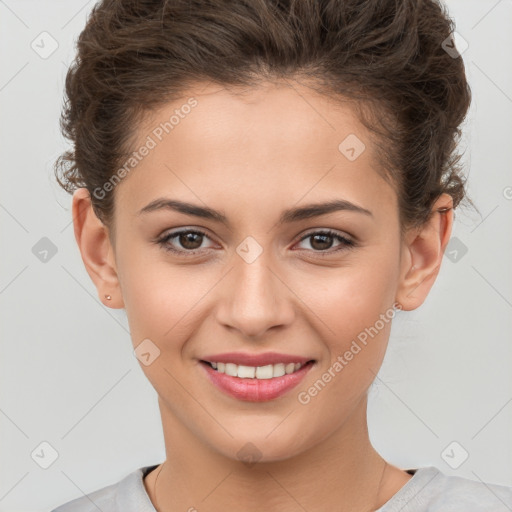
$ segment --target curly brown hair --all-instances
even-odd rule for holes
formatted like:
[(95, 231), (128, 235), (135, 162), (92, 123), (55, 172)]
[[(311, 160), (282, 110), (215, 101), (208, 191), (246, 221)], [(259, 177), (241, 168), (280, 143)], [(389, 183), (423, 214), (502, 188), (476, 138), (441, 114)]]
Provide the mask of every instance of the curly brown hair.
[(184, 94), (188, 86), (203, 82), (213, 82), (226, 86), (252, 87), (264, 80), (302, 78), (329, 97), (353, 102), (361, 122), (369, 129), (385, 176), (392, 181), (397, 191), (401, 227), (420, 226), (429, 218), (434, 201), (444, 192), (451, 194), (455, 208), (465, 197), (465, 182), (459, 162), (462, 155), (456, 152), (461, 133), (460, 126), (472, 101), (462, 58), (448, 54), (442, 47), (453, 36), (454, 24), (445, 7), (436, 0), (103, 0), (94, 6), (77, 41), (77, 56), (67, 72), (65, 87), (66, 96), (61, 117), (61, 130), (74, 147), (59, 156), (54, 168), (57, 181), (69, 194), (79, 187), (88, 188), (96, 216), (113, 231), (114, 189), (101, 198), (93, 192), (108, 182), (132, 150), (136, 134), (145, 114)]

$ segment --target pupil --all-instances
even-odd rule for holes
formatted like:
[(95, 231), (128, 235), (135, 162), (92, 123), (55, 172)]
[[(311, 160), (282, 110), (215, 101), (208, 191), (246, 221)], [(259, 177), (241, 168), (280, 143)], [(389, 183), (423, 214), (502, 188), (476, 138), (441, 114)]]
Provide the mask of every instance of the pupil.
[[(331, 235), (323, 234), (317, 234), (319, 235), (314, 235), (311, 244), (313, 248), (318, 249), (327, 249), (331, 247), (332, 245), (332, 237)], [(318, 240), (316, 239), (321, 239), (320, 246), (315, 246), (315, 240)], [(326, 242), (326, 239), (330, 241), (330, 243)]]
[[(201, 246), (201, 242), (200, 237), (201, 239), (202, 235), (198, 233), (186, 233), (180, 235), (180, 243), (181, 243), (183, 247), (190, 249), (195, 249)], [(199, 239), (199, 243), (197, 243), (197, 239)], [(194, 238), (196, 238), (195, 242)]]

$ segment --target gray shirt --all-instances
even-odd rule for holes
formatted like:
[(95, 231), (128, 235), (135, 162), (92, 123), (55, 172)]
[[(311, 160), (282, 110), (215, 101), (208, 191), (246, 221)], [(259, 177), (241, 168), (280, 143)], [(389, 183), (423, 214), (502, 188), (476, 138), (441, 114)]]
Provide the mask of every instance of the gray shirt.
[[(375, 512), (512, 512), (512, 487), (490, 484), (455, 476), (447, 476), (435, 467), (423, 467), (418, 469), (407, 470), (413, 477), (385, 504)], [(119, 482), (75, 499), (64, 504), (50, 512), (130, 512), (156, 512), (144, 486), (143, 478), (158, 465), (141, 467), (129, 474)]]

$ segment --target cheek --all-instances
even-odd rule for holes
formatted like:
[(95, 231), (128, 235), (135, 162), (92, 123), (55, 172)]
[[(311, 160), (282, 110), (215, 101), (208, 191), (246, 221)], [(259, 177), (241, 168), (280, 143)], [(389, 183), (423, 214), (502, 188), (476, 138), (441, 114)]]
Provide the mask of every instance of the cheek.
[(143, 254), (138, 257), (137, 252), (133, 251), (122, 257), (119, 262), (119, 273), (122, 284), (124, 302), (134, 347), (144, 339), (148, 338), (167, 351), (171, 348), (166, 340), (181, 339), (190, 328), (191, 322), (197, 322), (197, 313), (200, 309), (200, 301), (205, 294), (214, 284), (212, 275), (197, 267), (172, 265), (161, 258), (146, 261)]
[[(325, 355), (314, 378), (297, 392), (297, 400), (308, 419), (308, 425), (319, 437), (328, 436), (334, 425), (341, 425), (362, 402), (382, 363), (386, 349), (392, 321), (396, 314), (393, 307), (397, 273), (397, 260), (390, 254), (387, 258), (382, 251), (378, 257), (371, 256), (366, 263), (363, 257), (351, 266), (332, 272), (328, 281), (323, 281), (314, 296), (315, 304), (311, 307), (322, 322), (316, 321), (315, 329), (322, 338)], [(309, 285), (320, 280), (311, 279)]]
[(308, 304), (326, 324), (327, 331), (333, 336), (342, 339), (346, 339), (348, 335), (354, 335), (375, 323), (381, 313), (383, 314), (391, 308), (394, 302), (399, 273), (398, 257), (390, 253), (386, 254), (383, 250), (379, 256), (362, 255), (360, 259), (357, 254), (346, 266), (335, 269), (319, 269), (302, 283), (307, 287), (302, 288), (301, 297), (307, 297)]
[[(327, 353), (326, 361), (322, 363), (322, 371), (330, 370), (338, 377), (334, 379), (339, 385), (332, 386), (340, 391), (340, 398), (362, 392), (373, 380), (382, 362), (388, 342), (392, 320), (397, 313), (393, 308), (399, 269), (397, 256), (391, 251), (380, 251), (379, 257), (368, 257), (366, 262), (364, 256), (352, 265), (318, 274), (307, 281), (309, 288), (308, 305), (321, 322), (316, 322), (316, 329), (321, 333)], [(307, 289), (303, 288), (299, 295), (306, 298)], [(331, 366), (338, 360), (336, 367)], [(337, 393), (333, 388), (333, 395)]]
[(184, 267), (174, 266), (164, 262), (144, 264), (133, 253), (130, 258), (125, 259), (124, 285), (123, 293), (133, 347), (138, 352), (142, 354), (149, 352), (151, 359), (148, 365), (140, 356), (141, 367), (146, 377), (160, 396), (167, 396), (177, 416), (189, 406), (190, 396), (180, 391), (187, 375), (179, 368), (183, 361), (183, 349), (202, 321), (203, 310), (201, 306), (205, 293), (213, 287), (216, 281), (211, 273)]

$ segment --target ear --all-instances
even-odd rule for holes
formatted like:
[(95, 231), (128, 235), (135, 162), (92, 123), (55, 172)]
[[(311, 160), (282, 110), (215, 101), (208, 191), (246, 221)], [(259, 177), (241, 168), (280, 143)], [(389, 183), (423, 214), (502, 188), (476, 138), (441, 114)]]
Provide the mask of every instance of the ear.
[[(102, 223), (93, 210), (90, 195), (86, 188), (80, 188), (74, 191), (72, 209), (75, 237), (86, 269), (97, 289), (99, 298), (103, 304), (115, 309), (123, 308), (124, 304), (119, 283), (113, 249), (110, 241), (108, 228)], [(111, 295), (111, 300), (106, 299), (104, 295)]]
[(418, 308), (425, 300), (439, 272), (444, 252), (451, 235), (453, 220), (453, 201), (450, 195), (443, 193), (434, 204), (429, 218), (426, 223), (419, 228), (412, 229), (405, 234), (402, 244), (400, 280), (395, 300), (401, 305), (403, 310), (412, 310)]

